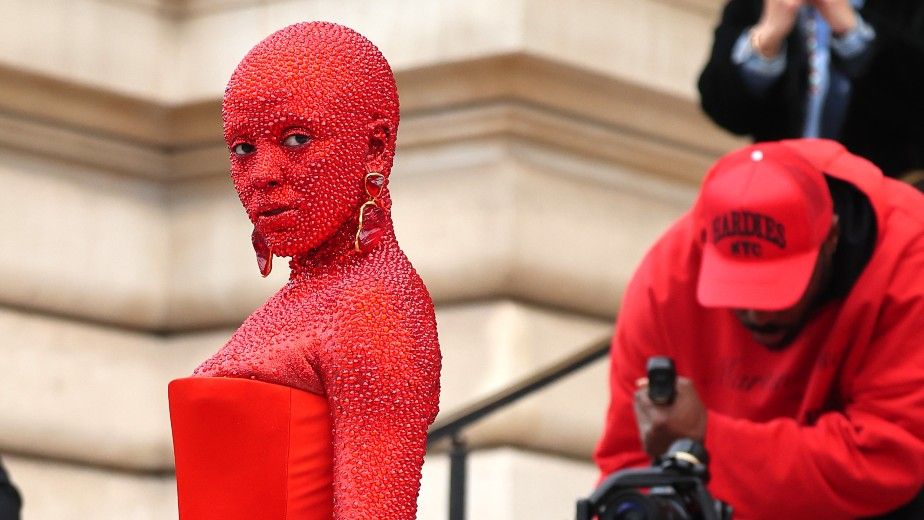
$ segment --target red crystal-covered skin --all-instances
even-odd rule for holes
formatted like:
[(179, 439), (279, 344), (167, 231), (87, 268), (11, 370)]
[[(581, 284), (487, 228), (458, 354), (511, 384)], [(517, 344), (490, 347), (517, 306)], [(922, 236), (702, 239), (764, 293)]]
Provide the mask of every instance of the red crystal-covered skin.
[[(276, 32), (254, 47), (237, 67), (226, 89), (223, 105), (225, 137), (231, 153), (231, 178), (251, 221), (271, 254), (292, 257), (290, 281), (244, 322), (224, 347), (196, 369), (195, 376), (250, 378), (325, 395), (330, 403), (334, 444), (334, 517), (338, 519), (414, 519), (427, 430), (438, 410), (440, 357), (432, 302), (426, 288), (395, 240), (386, 183), (392, 164), (398, 120), (397, 94), (392, 72), (380, 52), (360, 34), (339, 25), (313, 22), (294, 25)], [(376, 213), (366, 234), (375, 237), (360, 253), (355, 250), (360, 208), (370, 197), (365, 184), (368, 171), (384, 175)]]

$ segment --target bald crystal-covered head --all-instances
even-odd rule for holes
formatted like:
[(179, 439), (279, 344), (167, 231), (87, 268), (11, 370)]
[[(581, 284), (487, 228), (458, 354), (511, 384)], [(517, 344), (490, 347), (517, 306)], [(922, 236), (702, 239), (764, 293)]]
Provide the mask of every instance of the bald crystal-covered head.
[(256, 45), (237, 66), (226, 88), (222, 109), (225, 140), (230, 148), (231, 178), (249, 217), (274, 254), (282, 256), (302, 255), (322, 244), (355, 215), (366, 198), (364, 179), (367, 172), (379, 172), (387, 177), (392, 166), (399, 115), (397, 92), (393, 74), (383, 55), (368, 39), (348, 28), (324, 21), (295, 24), (277, 31)]

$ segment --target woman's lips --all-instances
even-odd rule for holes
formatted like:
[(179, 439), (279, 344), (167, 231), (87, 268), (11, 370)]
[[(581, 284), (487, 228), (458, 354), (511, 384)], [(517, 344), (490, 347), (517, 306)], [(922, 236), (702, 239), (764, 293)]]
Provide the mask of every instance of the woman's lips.
[(258, 216), (267, 217), (275, 216), (285, 212), (290, 211), (290, 209), (286, 207), (277, 208), (261, 211)]
[(281, 207), (264, 210), (258, 213), (258, 223), (268, 231), (277, 231), (295, 224), (295, 211), (287, 207)]

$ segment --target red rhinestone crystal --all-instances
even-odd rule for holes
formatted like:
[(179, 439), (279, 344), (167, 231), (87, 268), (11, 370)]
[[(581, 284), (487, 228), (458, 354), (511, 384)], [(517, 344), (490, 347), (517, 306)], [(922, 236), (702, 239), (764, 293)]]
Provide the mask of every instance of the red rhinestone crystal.
[(272, 269), (272, 253), (263, 235), (255, 228), (252, 233), (251, 240), (256, 256), (259, 270), (262, 276), (265, 277), (269, 275)]
[(364, 208), (362, 228), (360, 229), (358, 238), (360, 249), (367, 252), (377, 244), (384, 232), (385, 214), (384, 210), (374, 205), (369, 205)]
[(385, 184), (385, 179), (384, 175), (377, 173), (368, 173), (365, 178), (365, 189), (369, 196), (373, 198), (377, 198), (381, 192)]

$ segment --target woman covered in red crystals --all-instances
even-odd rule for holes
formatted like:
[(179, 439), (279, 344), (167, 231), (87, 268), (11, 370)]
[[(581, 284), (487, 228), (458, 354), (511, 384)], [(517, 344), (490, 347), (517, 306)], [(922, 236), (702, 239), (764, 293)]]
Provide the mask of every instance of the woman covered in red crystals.
[(392, 164), (399, 116), (396, 86), (389, 65), (375, 46), (353, 30), (330, 23), (302, 23), (279, 30), (254, 47), (237, 67), (227, 87), (223, 102), (224, 135), (231, 153), (231, 178), (254, 228), (252, 239), (262, 275), (270, 273), (273, 255), (291, 257), (290, 281), (244, 322), (224, 347), (197, 368), (193, 377), (172, 381), (169, 390), (181, 520), (410, 519), (414, 518), (427, 430), (438, 409), (440, 357), (432, 303), (424, 284), (398, 246), (392, 229), (387, 181)]

